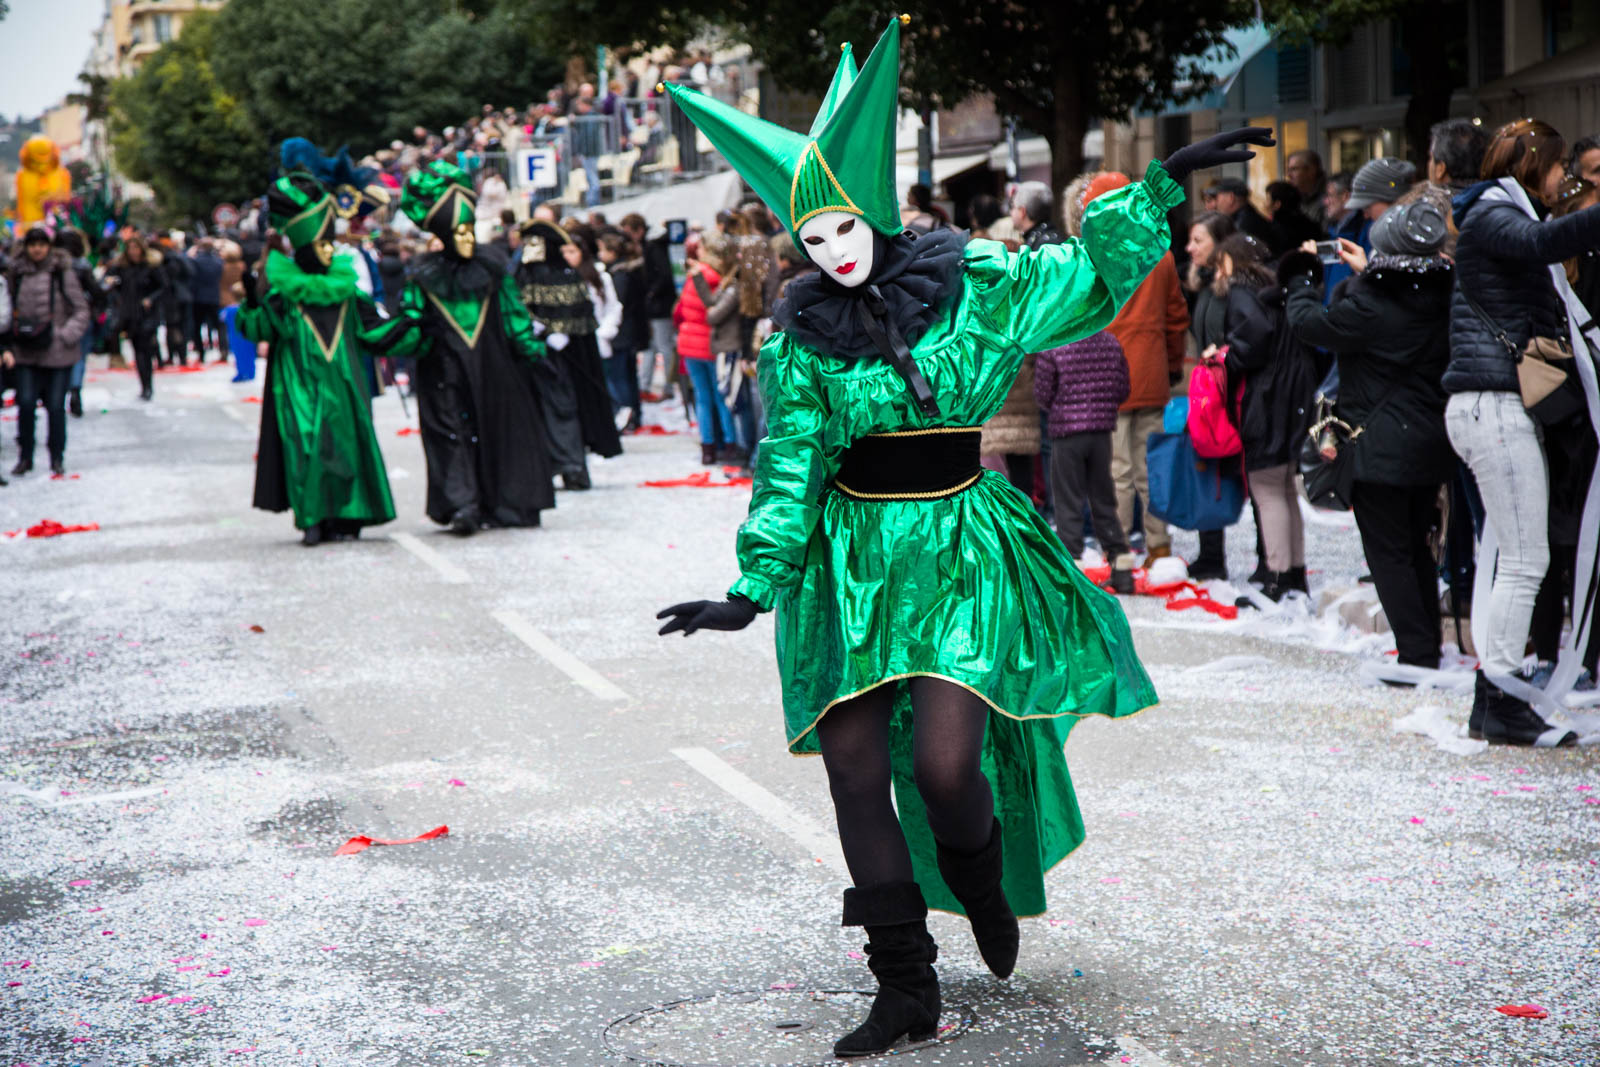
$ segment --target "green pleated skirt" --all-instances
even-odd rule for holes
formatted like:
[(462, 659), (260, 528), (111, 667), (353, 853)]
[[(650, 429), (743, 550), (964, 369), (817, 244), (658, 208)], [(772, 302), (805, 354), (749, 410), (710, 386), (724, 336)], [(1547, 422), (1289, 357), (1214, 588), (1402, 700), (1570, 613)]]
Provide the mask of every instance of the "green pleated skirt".
[(898, 684), (890, 741), (898, 811), (920, 885), (931, 907), (962, 913), (937, 871), (933, 838), (912, 775), (912, 716), (905, 680), (919, 675), (943, 678), (980, 695), (991, 707), (982, 765), (993, 789), (1005, 852), (1004, 889), (1019, 916), (1046, 910), (1043, 875), (1082, 843), (1084, 830), (1062, 746), (1082, 715), (1128, 716), (1156, 703), (1156, 693), (1135, 652), (1126, 618), (1114, 597), (1087, 581), (1029, 501), (997, 473), (985, 471), (973, 486), (949, 498), (927, 501), (863, 501), (829, 489), (808, 551), (802, 584), (787, 591), (776, 604), (776, 639), (789, 748), (796, 756), (818, 753), (816, 725), (832, 706), (884, 684)]

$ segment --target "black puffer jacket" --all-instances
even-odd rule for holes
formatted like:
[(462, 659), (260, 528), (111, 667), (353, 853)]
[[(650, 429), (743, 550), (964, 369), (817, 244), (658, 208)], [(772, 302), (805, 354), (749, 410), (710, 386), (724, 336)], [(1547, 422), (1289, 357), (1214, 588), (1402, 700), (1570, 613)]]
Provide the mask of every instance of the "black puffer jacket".
[(1454, 200), (1454, 220), (1460, 232), (1456, 248), (1457, 280), (1450, 316), (1450, 364), (1441, 381), (1447, 393), (1519, 390), (1514, 357), (1469, 305), (1463, 293), (1469, 294), (1519, 351), (1532, 336), (1565, 337), (1567, 332), (1565, 309), (1550, 280), (1548, 266), (1600, 246), (1600, 205), (1555, 220), (1547, 219), (1536, 200), (1539, 221), (1529, 218), (1497, 180), (1475, 185)]
[(1289, 281), (1286, 315), (1292, 329), (1303, 342), (1336, 352), (1340, 378), (1336, 415), (1353, 426), (1365, 428), (1355, 455), (1355, 480), (1393, 486), (1437, 485), (1450, 479), (1457, 463), (1446, 432), (1444, 413), (1447, 399), (1439, 380), (1449, 360), (1449, 325), (1454, 273), (1441, 259), (1428, 270), (1375, 266), (1342, 285), (1342, 296), (1329, 307), (1322, 306), (1322, 290), (1306, 274)]
[(1243, 390), (1238, 427), (1243, 445), (1245, 470), (1253, 471), (1290, 464), (1296, 458), (1309, 422), (1316, 380), (1314, 363), (1310, 351), (1286, 326), (1284, 311), (1284, 289), (1274, 286), (1255, 292), (1237, 283), (1227, 293), (1225, 365), (1229, 373), (1230, 387), (1242, 378)]

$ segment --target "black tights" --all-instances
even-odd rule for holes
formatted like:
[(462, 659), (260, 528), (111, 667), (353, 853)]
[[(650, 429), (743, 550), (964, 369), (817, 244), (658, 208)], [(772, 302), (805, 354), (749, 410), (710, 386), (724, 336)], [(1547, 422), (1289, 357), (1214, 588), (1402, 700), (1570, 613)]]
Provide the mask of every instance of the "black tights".
[[(854, 885), (861, 887), (913, 880), (909, 851), (891, 800), (889, 730), (896, 686), (888, 683), (832, 708), (816, 726), (835, 809), (842, 848)], [(993, 820), (993, 796), (980, 764), (990, 706), (973, 692), (941, 679), (922, 677), (909, 680), (913, 719), (913, 772), (934, 836), (940, 843), (960, 851), (977, 851), (989, 842)]]

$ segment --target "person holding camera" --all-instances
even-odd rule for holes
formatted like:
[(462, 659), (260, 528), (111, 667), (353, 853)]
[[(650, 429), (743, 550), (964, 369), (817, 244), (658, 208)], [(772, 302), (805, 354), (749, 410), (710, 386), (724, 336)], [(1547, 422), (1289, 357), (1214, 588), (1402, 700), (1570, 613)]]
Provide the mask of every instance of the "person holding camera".
[(13, 297), (13, 323), (0, 360), (14, 375), (17, 402), (19, 458), (11, 474), (24, 475), (33, 469), (37, 404), (42, 397), (49, 418), (47, 443), (52, 474), (63, 475), (66, 438), (66, 396), (72, 368), (81, 356), (79, 342), (89, 324), (89, 306), (66, 251), (52, 247), (51, 233), (37, 224), (26, 231), (22, 254), (13, 261), (7, 282)]

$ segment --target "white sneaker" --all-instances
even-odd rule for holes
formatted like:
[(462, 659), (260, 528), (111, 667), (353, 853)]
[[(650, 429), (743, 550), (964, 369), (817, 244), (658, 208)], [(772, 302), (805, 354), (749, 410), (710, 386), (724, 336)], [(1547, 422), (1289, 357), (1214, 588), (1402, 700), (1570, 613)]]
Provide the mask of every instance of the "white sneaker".
[(624, 406), (619, 409), (615, 415), (614, 420), (616, 428), (620, 431), (624, 429), (633, 417), (633, 410), (631, 406)]

